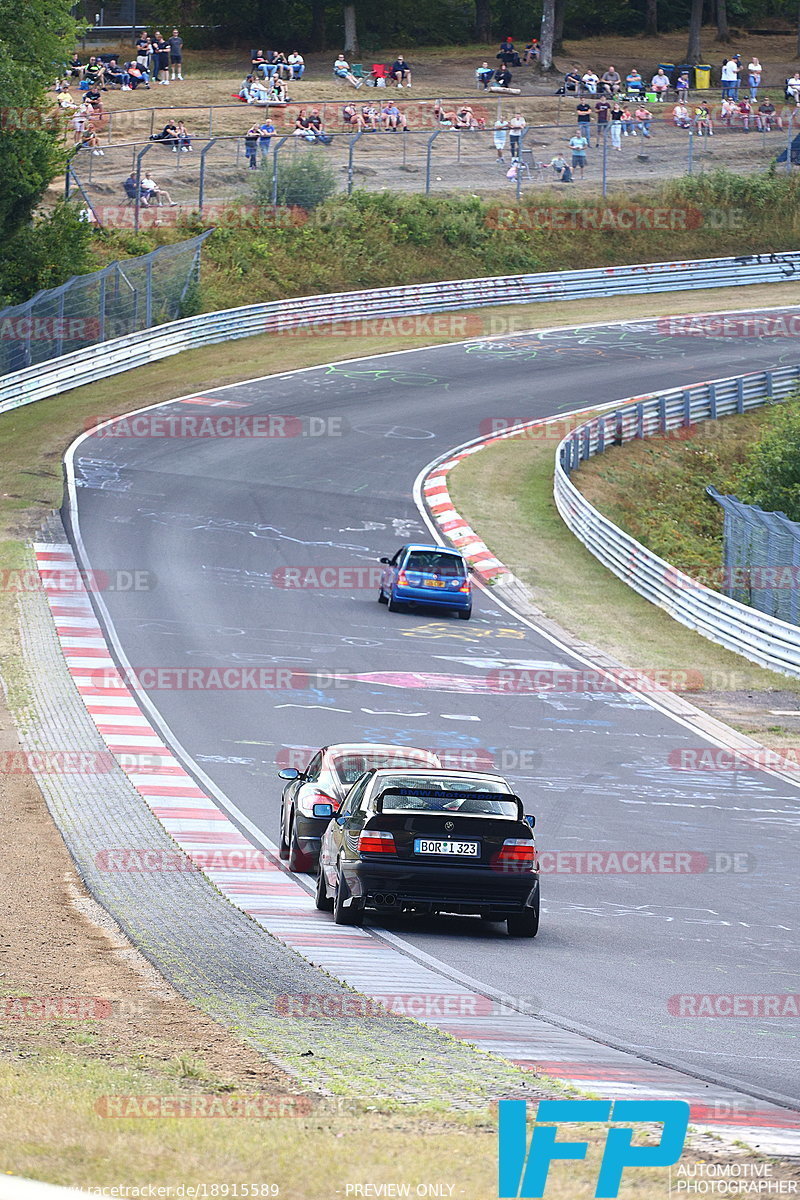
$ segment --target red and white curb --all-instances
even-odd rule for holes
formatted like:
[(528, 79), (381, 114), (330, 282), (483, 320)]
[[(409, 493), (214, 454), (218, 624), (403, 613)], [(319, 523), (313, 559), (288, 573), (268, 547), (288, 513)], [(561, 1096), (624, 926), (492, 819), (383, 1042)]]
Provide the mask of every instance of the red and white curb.
[[(518, 1010), (513, 999), (480, 987), (458, 972), (441, 973), (434, 960), (385, 932), (334, 925), (329, 915), (317, 911), (312, 897), (281, 863), (271, 842), (263, 853), (247, 839), (182, 766), (145, 715), (112, 658), (69, 545), (38, 544), (33, 548), (68, 670), (101, 737), (142, 798), (186, 856), (226, 898), (304, 958), (369, 998), (533, 1071), (552, 1075), (606, 1098), (680, 1098), (690, 1101), (693, 1122), (732, 1139), (742, 1138), (766, 1154), (800, 1155), (800, 1118), (793, 1111), (643, 1060)], [(148, 869), (147, 862), (117, 861), (110, 846), (106, 869)], [(314, 997), (287, 997), (287, 1016), (295, 1003), (301, 1014)], [(488, 572), (493, 568), (470, 542), (470, 551)], [(69, 593), (62, 587), (65, 576), (71, 581)]]

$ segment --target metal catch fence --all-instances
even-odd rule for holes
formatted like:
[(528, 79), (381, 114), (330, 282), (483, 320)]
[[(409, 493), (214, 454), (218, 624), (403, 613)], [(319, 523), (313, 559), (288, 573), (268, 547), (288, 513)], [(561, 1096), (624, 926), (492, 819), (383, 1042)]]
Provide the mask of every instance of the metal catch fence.
[(800, 525), (779, 512), (766, 512), (757, 506), (746, 504), (733, 495), (723, 495), (710, 486), (706, 492), (722, 507), (724, 514), (724, 556), (723, 589), (726, 595), (740, 602), (791, 624), (800, 625)]

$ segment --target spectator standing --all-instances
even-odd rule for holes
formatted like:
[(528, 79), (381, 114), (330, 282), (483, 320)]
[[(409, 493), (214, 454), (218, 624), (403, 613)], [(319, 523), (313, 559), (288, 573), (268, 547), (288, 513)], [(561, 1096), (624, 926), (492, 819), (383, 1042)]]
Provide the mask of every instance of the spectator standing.
[(583, 179), (587, 160), (587, 153), (588, 143), (586, 138), (580, 134), (576, 134), (568, 141), (572, 152), (572, 170), (580, 170), (580, 178)]
[(497, 152), (497, 160), (502, 163), (504, 161), (504, 152), (507, 140), (508, 122), (500, 115), (494, 124), (493, 140), (494, 146)]
[(407, 87), (411, 87), (411, 70), (409, 65), (405, 60), (402, 54), (399, 54), (397, 58), (392, 65), (389, 73), (391, 78), (395, 80), (398, 88)]
[(618, 101), (614, 100), (611, 107), (610, 114), (610, 134), (612, 147), (621, 152), (621, 139), (623, 128), (623, 109)]
[(754, 101), (757, 99), (757, 91), (761, 83), (762, 69), (758, 56), (754, 55), (751, 61), (748, 65), (748, 84), (750, 91), (750, 99)]
[(168, 44), (159, 31), (155, 31), (153, 38), (153, 51), (155, 58), (155, 67), (154, 71), (156, 83), (169, 85), (169, 49)]
[(180, 37), (178, 29), (174, 28), (168, 41), (169, 54), (169, 58), (171, 69), (171, 77), (173, 81), (177, 80), (182, 82), (183, 78), (182, 73), (183, 39)]
[(516, 112), (509, 122), (510, 140), (510, 150), (512, 162), (519, 159), (521, 138), (527, 122), (520, 112)]
[(590, 103), (583, 98), (576, 107), (577, 121), (577, 130), (578, 134), (586, 137), (589, 144), (591, 137), (591, 127), (592, 115)]
[(670, 79), (660, 66), (658, 70), (651, 80), (651, 89), (656, 95), (658, 102), (663, 102), (664, 98), (670, 87)]
[(599, 147), (601, 141), (606, 135), (606, 130), (608, 126), (611, 104), (605, 97), (601, 97), (595, 104), (597, 126), (596, 131), (596, 147)]
[(740, 68), (736, 57), (723, 60), (721, 75), (722, 99), (735, 99), (737, 93), (739, 81), (739, 72)]
[(245, 151), (245, 155), (248, 162), (249, 169), (254, 171), (258, 169), (258, 163), (257, 159), (260, 133), (259, 127), (254, 123), (247, 132), (244, 139)]

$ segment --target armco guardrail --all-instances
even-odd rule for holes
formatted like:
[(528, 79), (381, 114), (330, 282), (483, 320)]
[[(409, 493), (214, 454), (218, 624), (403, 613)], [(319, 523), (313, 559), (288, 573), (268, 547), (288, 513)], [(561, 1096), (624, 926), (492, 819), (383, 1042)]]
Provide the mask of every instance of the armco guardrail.
[(764, 667), (800, 679), (800, 629), (705, 587), (647, 549), (594, 508), (572, 483), (569, 475), (585, 460), (611, 446), (727, 415), (740, 414), (790, 394), (800, 386), (800, 365), (760, 373), (728, 378), (683, 389), (675, 389), (638, 398), (582, 424), (561, 441), (557, 449), (554, 488), (555, 503), (566, 525), (598, 560), (644, 598), (666, 610), (675, 619), (713, 641)]
[(261, 333), (285, 331), (344, 318), (363, 319), (425, 314), (474, 307), (660, 291), (674, 291), (779, 281), (800, 271), (800, 252), (626, 266), (577, 271), (451, 281), (414, 286), (296, 298), (205, 314), (166, 324), (146, 332), (112, 340), (0, 378), (0, 413), (186, 350)]

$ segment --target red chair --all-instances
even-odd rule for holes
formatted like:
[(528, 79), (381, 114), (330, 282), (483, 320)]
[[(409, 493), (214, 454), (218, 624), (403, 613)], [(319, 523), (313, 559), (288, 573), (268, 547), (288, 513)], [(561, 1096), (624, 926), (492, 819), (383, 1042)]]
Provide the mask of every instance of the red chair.
[[(389, 75), (389, 68), (386, 64), (378, 63), (373, 63), (371, 73), (371, 79), (374, 86), (386, 86), (386, 81)], [(384, 80), (383, 85), (379, 84), (378, 80)]]

